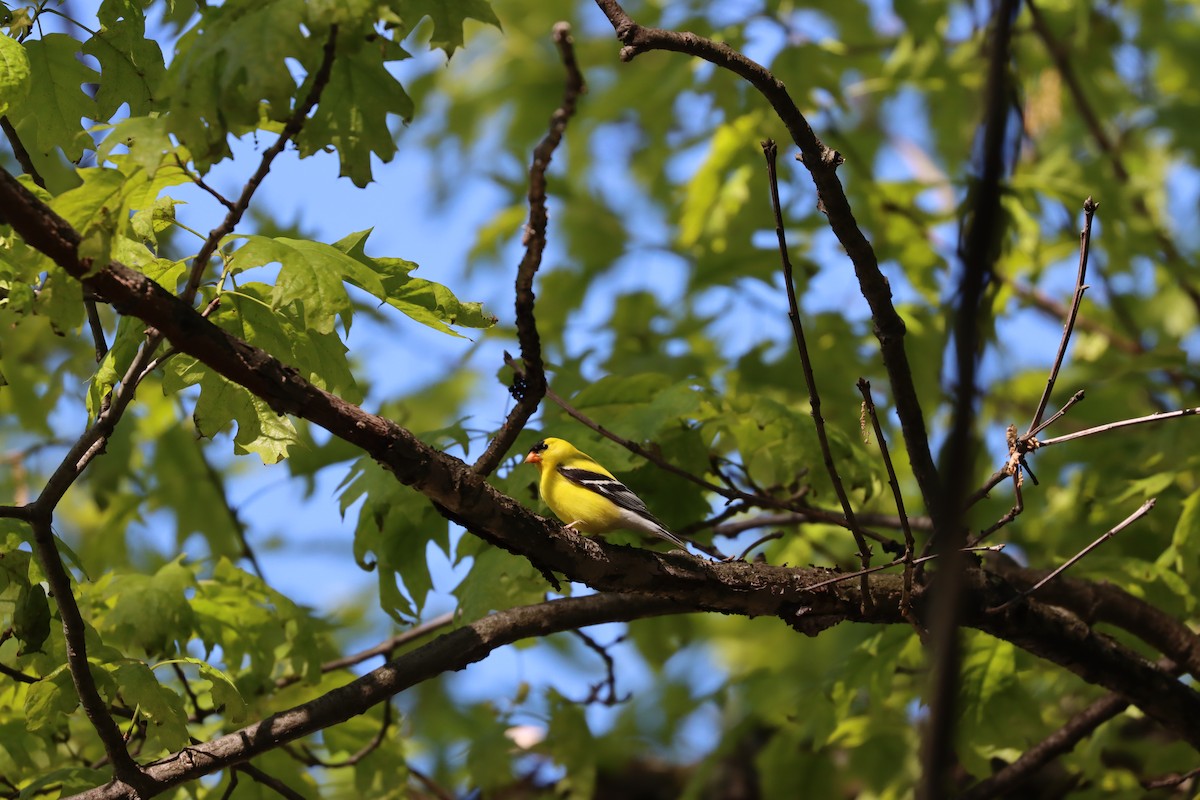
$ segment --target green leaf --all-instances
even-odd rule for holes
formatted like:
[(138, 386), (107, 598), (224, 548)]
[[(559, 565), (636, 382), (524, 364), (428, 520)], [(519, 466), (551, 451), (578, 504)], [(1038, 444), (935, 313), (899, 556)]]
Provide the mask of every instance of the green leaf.
[(91, 140), (83, 130), (82, 118), (94, 119), (98, 117), (95, 101), (82, 90), (83, 83), (95, 83), (98, 74), (75, 58), (80, 46), (76, 39), (66, 34), (52, 33), (25, 43), (32, 76), (27, 100), (14, 110), (14, 123), (18, 120), (28, 122), (36, 132), (35, 146), (44, 154), (60, 147), (69, 160), (78, 162), (85, 149), (91, 147)]
[(154, 108), (160, 82), (165, 72), (163, 56), (158, 43), (145, 37), (145, 20), (140, 7), (130, 4), (123, 19), (108, 21), (93, 37), (83, 44), (82, 52), (95, 57), (100, 62), (101, 72), (99, 87), (95, 95), (100, 119), (109, 119), (124, 103), (129, 105), (129, 115), (135, 117), (146, 113)]
[(246, 243), (234, 253), (230, 263), (230, 270), (240, 271), (277, 262), (282, 266), (272, 295), (273, 307), (277, 309), (296, 303), (303, 324), (319, 333), (332, 333), (336, 317), (341, 317), (344, 329), (349, 332), (352, 314), (352, 304), (344, 282), (349, 279), (375, 296), (382, 296), (383, 288), (378, 276), (334, 246), (305, 240), (247, 235)]
[(1011, 643), (977, 632), (971, 632), (964, 643), (964, 650), (960, 691), (962, 702), (960, 706), (964, 712), (972, 715), (976, 724), (986, 722), (989, 702), (1013, 684), (1016, 679), (1015, 658), (1015, 648)]
[(232, 422), (237, 421), (238, 430), (234, 440), (236, 453), (257, 453), (265, 464), (276, 463), (286, 457), (290, 447), (298, 441), (294, 424), (286, 416), (276, 413), (265, 402), (241, 386), (214, 372), (197, 359), (181, 355), (167, 361), (163, 383), (164, 393), (175, 393), (189, 386), (198, 385), (202, 388), (192, 417), (201, 436), (211, 438), (222, 432)]
[(464, 44), (463, 22), (467, 19), (474, 19), (500, 28), (500, 21), (495, 15), (490, 3), (485, 0), (401, 0), (399, 6), (405, 29), (410, 30), (427, 15), (433, 22), (433, 32), (430, 46), (443, 48), (449, 56), (453, 56), (456, 49)]
[(297, 85), (289, 65), (291, 59), (310, 66), (318, 60), (322, 43), (301, 28), (308, 23), (305, 0), (232, 0), (217, 6), (204, 6), (199, 21), (181, 37), (163, 82), (162, 93), (169, 101), (171, 112), (168, 118), (169, 127), (189, 149), (201, 171), (229, 154), (228, 133), (241, 134), (257, 128), (263, 120), (283, 121), (290, 114)]
[(413, 102), (397, 79), (388, 70), (385, 64), (409, 57), (398, 45), (381, 36), (374, 41), (348, 53), (339, 53), (316, 110), (297, 137), (296, 142), (302, 156), (309, 156), (331, 146), (335, 147), (340, 163), (340, 175), (351, 179), (356, 186), (365, 187), (372, 179), (372, 155), (385, 163), (391, 162), (396, 150), (395, 138), (388, 124), (389, 116), (395, 116), (406, 122), (412, 119), (414, 109)]
[(446, 286), (410, 276), (418, 266), (412, 262), (396, 258), (366, 256), (364, 251), (365, 243), (371, 231), (367, 230), (348, 235), (333, 245), (367, 267), (378, 276), (380, 291), (377, 295), (372, 285), (362, 284), (350, 276), (349, 280), (418, 322), (450, 335), (461, 336), (448, 325), (474, 328), (487, 328), (496, 324), (496, 318), (484, 311), (482, 304), (459, 301)]
[(452, 592), (459, 601), (458, 609), (462, 619), (468, 621), (480, 619), (492, 611), (541, 602), (547, 589), (545, 579), (526, 559), (517, 557), (497, 548), (485, 547), (476, 553), (470, 571)]
[(122, 697), (129, 703), (134, 704), (140, 713), (149, 720), (155, 737), (164, 749), (175, 751), (189, 744), (187, 725), (187, 714), (180, 694), (159, 683), (149, 666), (142, 661), (125, 660), (109, 667), (121, 689)]
[(34, 732), (63, 727), (67, 717), (79, 706), (79, 699), (65, 663), (29, 687), (24, 704), (24, 714), (29, 730)]
[(23, 586), (17, 598), (13, 618), (13, 630), (16, 637), (22, 644), (21, 655), (31, 652), (38, 652), (50, 634), (50, 624), (51, 616), (46, 593), (41, 584)]
[(183, 555), (163, 566), (153, 576), (137, 575), (125, 575), (110, 588), (112, 607), (103, 620), (103, 630), (106, 640), (132, 647), (151, 655), (173, 655), (183, 647), (192, 635), (193, 617), (187, 594), (195, 586), (195, 578), (191, 569), (182, 565)]
[(5, 114), (21, 104), (28, 94), (31, 81), (31, 65), (25, 48), (11, 36), (0, 35), (0, 114)]
[(381, 606), (399, 622), (418, 616), (433, 585), (427, 553), (432, 543), (444, 552), (449, 549), (447, 522), (424, 497), (398, 484), (389, 473), (373, 461), (361, 458), (343, 484), (340, 501), (343, 512), (360, 497), (365, 497), (355, 530), (354, 557), (361, 568), (377, 570)]

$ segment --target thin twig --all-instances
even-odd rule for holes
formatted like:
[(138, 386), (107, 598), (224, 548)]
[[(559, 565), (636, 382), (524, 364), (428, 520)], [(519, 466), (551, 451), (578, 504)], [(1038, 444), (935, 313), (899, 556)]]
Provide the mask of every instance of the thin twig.
[(561, 140), (569, 120), (574, 114), (578, 98), (585, 90), (585, 83), (575, 58), (569, 24), (559, 21), (552, 31), (567, 75), (561, 104), (552, 114), (549, 131), (534, 149), (529, 175), (528, 200), (530, 211), (524, 237), (525, 252), (518, 268), (515, 286), (515, 311), (517, 335), (524, 367), (521, 379), (515, 380), (511, 390), (516, 402), (504, 424), (489, 443), (485, 451), (472, 467), (479, 474), (487, 475), (496, 469), (545, 396), (546, 380), (540, 342), (534, 312), (533, 280), (541, 262), (546, 243), (547, 215), (546, 203), (547, 199), (546, 172), (554, 152)]
[(39, 678), (24, 673), (19, 670), (4, 664), (0, 662), (0, 673), (16, 681), (24, 683), (35, 683), (39, 681)]
[(455, 795), (442, 787), (421, 771), (411, 765), (406, 763), (406, 771), (424, 787), (426, 791), (430, 792), (440, 800), (456, 800)]
[(10, 144), (14, 157), (23, 170), (37, 186), (43, 189), (47, 188), (44, 179), (41, 175), (7, 115), (2, 115), (0, 119), (0, 127), (3, 131)]
[(1014, 505), (1010, 510), (989, 527), (968, 540), (968, 544), (975, 545), (995, 532), (1010, 523), (1024, 511), (1022, 487), (1023, 479), (1019, 468), (1012, 472), (1014, 492)]
[(870, 418), (875, 435), (888, 476), (888, 481), (892, 491), (905, 541), (904, 561), (905, 565), (901, 603), (902, 611), (907, 611), (911, 605), (912, 561), (915, 551), (915, 544), (898, 481), (890, 455), (885, 436), (878, 418), (869, 383), (866, 379), (860, 377), (857, 383), (867, 412)]
[(107, 705), (100, 695), (89, 667), (85, 638), (85, 624), (73, 594), (70, 579), (59, 554), (51, 527), (49, 509), (39, 509), (37, 514), (30, 520), (34, 534), (34, 547), (40, 564), (58, 608), (63, 630), (68, 667), (83, 709), (101, 741), (116, 778), (140, 791), (146, 790), (152, 783), (127, 751), (121, 731), (110, 714)]
[(1085, 399), (1085, 390), (1081, 389), (1074, 394), (1055, 414), (1045, 420), (1027, 435), (1031, 437), (1036, 435), (1051, 425), (1066, 414), (1069, 409), (1079, 402)]
[(293, 789), (281, 780), (263, 771), (249, 762), (245, 762), (237, 765), (234, 769), (244, 773), (250, 777), (256, 782), (270, 789), (287, 800), (307, 800), (303, 794)]
[(1143, 788), (1150, 790), (1172, 788), (1176, 788), (1188, 781), (1200, 776), (1200, 768), (1195, 768), (1183, 774), (1175, 773), (1154, 778), (1147, 778), (1140, 781)]
[[(848, 527), (855, 539), (862, 568), (866, 569), (870, 567), (871, 551), (859, 527), (855, 513), (834, 462), (821, 410), (821, 402), (806, 342), (796, 296), (793, 269), (788, 252), (778, 189), (777, 164), (777, 145), (772, 139), (760, 142), (765, 158), (772, 209), (789, 310), (788, 314), (801, 363), (803, 375), (810, 399), (811, 414), (816, 431), (824, 465), (844, 513)], [(864, 575), (861, 580), (860, 589), (864, 613), (870, 613), (873, 605), (868, 578)]]
[(1135, 425), (1159, 422), (1171, 419), (1196, 415), (1200, 413), (1200, 407), (1192, 407), (1166, 412), (1160, 412), (1150, 415), (1113, 422), (1076, 432), (1044, 440), (1037, 440), (1037, 447), (1041, 448), (1082, 438), (1089, 436)]
[(782, 538), (783, 532), (775, 531), (759, 538), (746, 547), (734, 560), (742, 561), (746, 559), (750, 552), (759, 546), (766, 543), (766, 542)]
[[(805, 586), (805, 591), (810, 591), (830, 585), (867, 575), (907, 563), (904, 557), (900, 557), (886, 564), (877, 565), (863, 570), (840, 574), (834, 578)], [(961, 549), (961, 553), (978, 552), (1000, 552), (1006, 547), (1005, 543), (1000, 545), (970, 546)], [(911, 562), (914, 566), (923, 564), (942, 557), (942, 554), (932, 554), (912, 559)]]
[[(1011, 287), (1015, 294), (1047, 314), (1065, 322), (1069, 316), (1070, 310), (1067, 306), (1038, 289), (1005, 277), (999, 277)], [(1076, 320), (1076, 326), (1081, 329), (1099, 335), (1115, 348), (1129, 355), (1141, 355), (1147, 352), (1145, 347), (1138, 341), (1126, 337), (1117, 331), (1099, 322), (1085, 317)]]
[(309, 751), (307, 747), (303, 748), (311, 766), (318, 766), (331, 769), (348, 767), (357, 765), (361, 760), (381, 746), (392, 723), (392, 702), (384, 702), (380, 726), (375, 735), (355, 753), (340, 761), (325, 761), (318, 758)]
[(1057, 353), (1050, 372), (1046, 385), (1024, 439), (1033, 436), (1039, 427), (1059, 372), (1065, 358), (1066, 352), (1084, 294), (1088, 287), (1085, 283), (1090, 246), (1091, 233), (1093, 218), (1098, 204), (1090, 196), (1083, 202), (1084, 225), (1080, 233), (1080, 242), (1077, 278), (1071, 307), (1064, 326)]
[(215, 189), (209, 185), (198, 175), (191, 172), (180, 157), (175, 151), (174, 158), (181, 171), (197, 186), (208, 193), (230, 211), (235, 211), (235, 204)]
[[(605, 664), (606, 674), (605, 680), (591, 686), (587, 697), (578, 703), (582, 705), (587, 705), (598, 702), (606, 706), (614, 706), (627, 701), (631, 695), (622, 698), (617, 695), (615, 679), (615, 662), (605, 646), (601, 645), (590, 636), (581, 630), (576, 629), (568, 632), (581, 641), (601, 658)], [(607, 695), (603, 698), (599, 695), (602, 689), (607, 689)]]
[(997, 607), (988, 610), (990, 612), (1000, 611), (1018, 601), (1028, 597), (1068, 569), (1103, 543), (1122, 531), (1134, 522), (1147, 514), (1156, 505), (1156, 498), (1151, 498), (1144, 503), (1134, 512), (1114, 527), (1107, 531), (1031, 587), (1022, 591), (1006, 602)]

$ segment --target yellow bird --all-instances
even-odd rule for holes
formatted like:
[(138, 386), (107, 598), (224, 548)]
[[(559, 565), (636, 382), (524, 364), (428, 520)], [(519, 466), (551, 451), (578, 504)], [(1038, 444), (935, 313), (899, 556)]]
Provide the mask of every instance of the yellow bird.
[(644, 502), (597, 462), (563, 439), (547, 438), (536, 443), (524, 460), (536, 466), (540, 473), (539, 491), (542, 498), (554, 513), (567, 527), (584, 534), (602, 534), (617, 530), (633, 530), (659, 537), (686, 551), (688, 546), (649, 512)]

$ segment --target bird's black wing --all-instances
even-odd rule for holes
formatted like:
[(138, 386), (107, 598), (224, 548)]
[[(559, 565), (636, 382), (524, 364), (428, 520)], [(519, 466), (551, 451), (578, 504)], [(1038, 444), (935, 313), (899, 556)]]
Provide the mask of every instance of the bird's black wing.
[(643, 517), (661, 527), (665, 527), (651, 514), (642, 500), (622, 483), (614, 478), (594, 471), (575, 467), (566, 467), (560, 466), (558, 470), (560, 474), (572, 483), (595, 492), (610, 500), (618, 506)]

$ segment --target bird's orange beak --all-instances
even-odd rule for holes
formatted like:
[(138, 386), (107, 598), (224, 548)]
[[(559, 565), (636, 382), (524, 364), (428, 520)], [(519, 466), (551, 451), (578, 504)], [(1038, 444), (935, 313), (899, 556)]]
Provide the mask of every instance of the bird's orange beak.
[(525, 458), (524, 463), (537, 465), (539, 469), (543, 459), (539, 453), (531, 451)]

